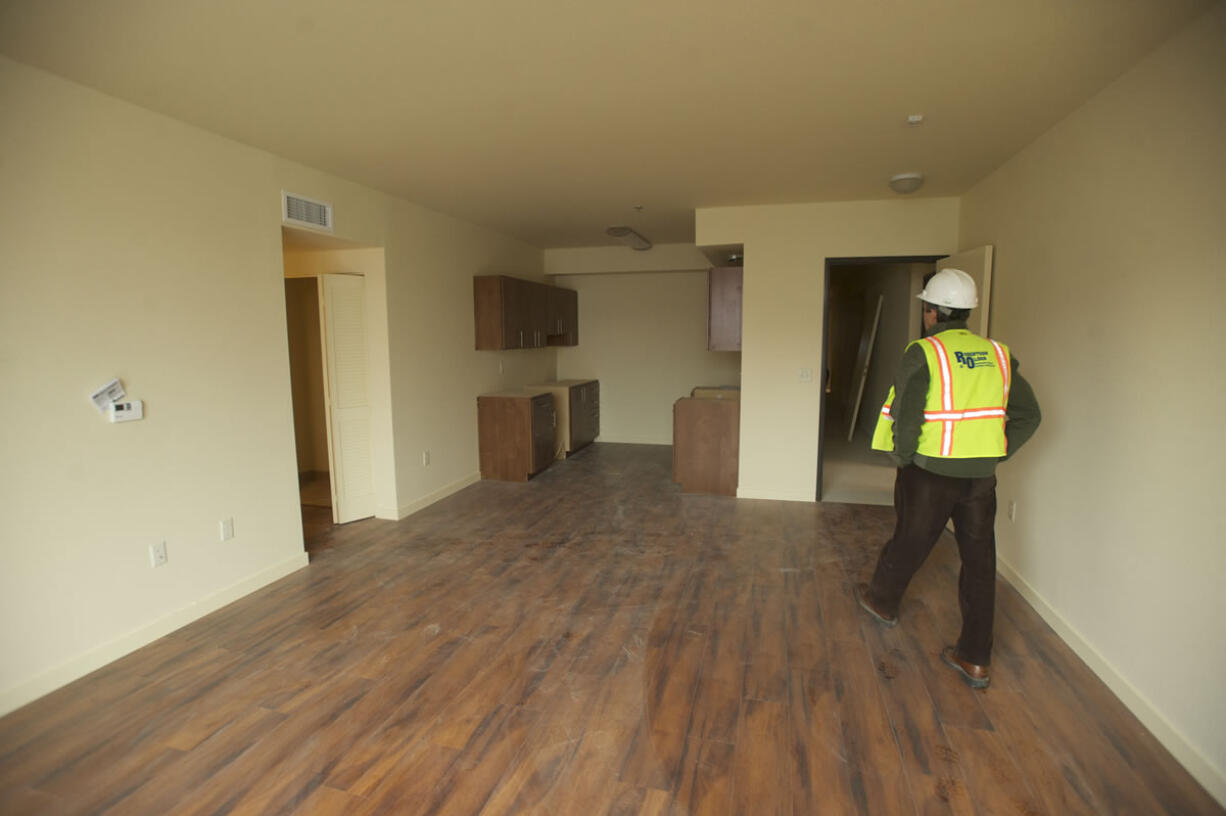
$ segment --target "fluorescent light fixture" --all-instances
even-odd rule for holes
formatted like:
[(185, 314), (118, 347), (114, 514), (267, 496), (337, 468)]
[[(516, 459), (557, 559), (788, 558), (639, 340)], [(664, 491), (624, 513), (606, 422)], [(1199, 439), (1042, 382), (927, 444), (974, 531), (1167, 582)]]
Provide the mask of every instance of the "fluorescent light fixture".
[(634, 250), (643, 251), (651, 249), (653, 245), (651, 241), (627, 226), (609, 226), (606, 231), (607, 235), (617, 239)]
[(920, 189), (924, 182), (924, 177), (921, 173), (915, 172), (907, 172), (895, 175), (889, 180), (889, 185), (891, 189), (900, 194), (908, 194)]

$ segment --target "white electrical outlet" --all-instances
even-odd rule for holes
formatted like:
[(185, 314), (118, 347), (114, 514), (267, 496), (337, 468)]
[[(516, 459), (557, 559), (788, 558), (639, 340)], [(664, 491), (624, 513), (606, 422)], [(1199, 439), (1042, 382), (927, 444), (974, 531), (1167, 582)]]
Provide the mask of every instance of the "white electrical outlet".
[(232, 517), (220, 520), (220, 540), (223, 542), (234, 538), (234, 520)]
[(1011, 522), (1015, 521), (1016, 511), (1016, 500), (1010, 500), (1008, 507), (1008, 517)]
[(168, 563), (167, 543), (164, 541), (150, 545), (149, 550), (150, 563), (152, 567), (157, 567), (162, 566)]
[(430, 466), (430, 452), (428, 449), (423, 451), (422, 456), (422, 466)]
[(800, 382), (813, 382), (813, 369), (806, 367), (804, 368), (800, 368), (798, 372), (798, 378)]

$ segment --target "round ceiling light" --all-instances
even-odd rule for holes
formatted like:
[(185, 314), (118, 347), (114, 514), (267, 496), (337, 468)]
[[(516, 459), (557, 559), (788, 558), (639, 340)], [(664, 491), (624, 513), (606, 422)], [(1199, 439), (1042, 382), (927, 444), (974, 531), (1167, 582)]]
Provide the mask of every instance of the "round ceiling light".
[(924, 182), (924, 177), (921, 173), (915, 172), (908, 172), (895, 175), (889, 179), (889, 185), (891, 189), (900, 194), (907, 194), (912, 193), (921, 188)]

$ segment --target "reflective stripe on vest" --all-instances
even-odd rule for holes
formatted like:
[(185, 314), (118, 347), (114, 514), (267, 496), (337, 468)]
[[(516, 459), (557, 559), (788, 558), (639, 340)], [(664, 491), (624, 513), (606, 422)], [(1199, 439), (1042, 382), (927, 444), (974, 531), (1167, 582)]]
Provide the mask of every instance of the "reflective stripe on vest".
[[(939, 381), (938, 386), (942, 404), (942, 415), (947, 416), (954, 412), (952, 374), (950, 370), (948, 354), (944, 345), (935, 337), (924, 338), (932, 347), (936, 355), (938, 366), (937, 374)], [(941, 457), (949, 457), (952, 451), (953, 439), (954, 419), (942, 418), (943, 424), (941, 450)], [(930, 412), (926, 411), (925, 416), (926, 421), (939, 421), (927, 419)]]
[[(1011, 382), (1011, 366), (1008, 355), (1003, 346), (996, 341), (988, 338), (996, 353), (998, 364), (1002, 375), (1003, 393), (1003, 405), (1008, 406)], [(1007, 420), (1003, 408), (1002, 410), (1002, 433)], [(1005, 447), (1007, 453), (1007, 434), (1005, 437)]]

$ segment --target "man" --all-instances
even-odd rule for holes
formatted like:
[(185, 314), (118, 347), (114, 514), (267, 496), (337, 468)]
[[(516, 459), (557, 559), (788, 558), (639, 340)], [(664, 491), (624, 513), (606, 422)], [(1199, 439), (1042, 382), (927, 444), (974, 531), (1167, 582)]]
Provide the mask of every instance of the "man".
[(987, 688), (993, 635), (995, 572), (996, 463), (1014, 455), (1037, 429), (1042, 416), (1030, 385), (1017, 372), (1017, 362), (1002, 343), (970, 333), (966, 325), (970, 310), (979, 306), (975, 283), (963, 270), (945, 269), (932, 276), (918, 298), (923, 302), (924, 337), (907, 346), (874, 434), (872, 448), (891, 452), (898, 466), (895, 487), (896, 525), (892, 539), (883, 548), (870, 583), (857, 585), (855, 592), (859, 604), (886, 627), (897, 625), (899, 604), (912, 577), (926, 559), (949, 519), (953, 520), (962, 565), (958, 584), (963, 629), (956, 645), (943, 649), (942, 658), (973, 688)]

